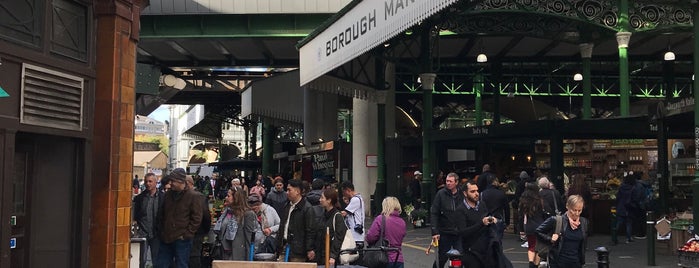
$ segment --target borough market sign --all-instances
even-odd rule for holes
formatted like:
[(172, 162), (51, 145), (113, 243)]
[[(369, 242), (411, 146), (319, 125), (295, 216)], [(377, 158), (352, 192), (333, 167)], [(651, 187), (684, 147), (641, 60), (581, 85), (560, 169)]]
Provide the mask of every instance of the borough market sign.
[(300, 85), (302, 86), (377, 46), (382, 44), (391, 38), (457, 1), (457, 0), (366, 0), (359, 3), (312, 39), (300, 47)]

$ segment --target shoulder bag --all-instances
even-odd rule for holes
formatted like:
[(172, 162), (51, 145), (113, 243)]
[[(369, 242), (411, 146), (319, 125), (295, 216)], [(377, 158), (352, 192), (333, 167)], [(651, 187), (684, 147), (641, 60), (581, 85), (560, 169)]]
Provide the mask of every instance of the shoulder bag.
[[(351, 233), (347, 227), (347, 230), (342, 241), (340, 249), (341, 251), (345, 250), (349, 250), (356, 249), (356, 243)], [(340, 260), (339, 260), (341, 264), (348, 264), (355, 261), (359, 258), (359, 254), (355, 252), (354, 254), (348, 252), (340, 254)], [(333, 228), (334, 228), (333, 232), (338, 229), (336, 227), (336, 222), (335, 220), (338, 214), (342, 215), (338, 211), (333, 217)], [(344, 224), (344, 221), (341, 222)], [(334, 239), (334, 234), (333, 237)]]
[[(382, 218), (380, 230), (380, 236), (378, 241), (369, 247), (369, 250), (365, 251), (364, 252), (361, 257), (360, 264), (368, 268), (382, 268), (387, 266), (389, 262), (387, 252), (384, 248), (389, 246), (389, 242), (385, 238), (386, 219), (384, 215), (381, 215)], [(396, 254), (396, 260), (393, 261), (396, 262), (398, 258), (398, 254)]]
[[(537, 254), (541, 257), (542, 260), (547, 260), (550, 249), (553, 246), (550, 241), (544, 241), (540, 239), (538, 239), (536, 245), (536, 250)], [(557, 234), (561, 235), (562, 227), (562, 216), (560, 215), (556, 215), (555, 218), (556, 223), (555, 224), (555, 229), (553, 233), (551, 234)], [(559, 239), (561, 239), (560, 236)]]

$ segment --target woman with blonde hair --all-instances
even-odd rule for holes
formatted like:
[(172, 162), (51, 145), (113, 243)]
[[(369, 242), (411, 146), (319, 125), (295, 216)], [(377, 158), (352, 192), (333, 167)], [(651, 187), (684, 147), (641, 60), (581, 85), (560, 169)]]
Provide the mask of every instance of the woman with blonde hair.
[(400, 202), (396, 197), (388, 196), (382, 200), (382, 211), (380, 215), (375, 218), (366, 236), (366, 242), (370, 245), (377, 243), (380, 237), (381, 230), (383, 219), (385, 219), (384, 238), (388, 243), (388, 247), (400, 249), (398, 251), (389, 251), (387, 254), (389, 262), (387, 268), (403, 268), (404, 264), (403, 255), (401, 249), (403, 240), (406, 234), (406, 226), (405, 222), (400, 216), (402, 211)]
[(549, 241), (551, 244), (548, 254), (549, 262), (550, 267), (556, 268), (560, 267), (573, 268), (581, 268), (585, 263), (585, 254), (586, 234), (588, 226), (588, 222), (586, 218), (580, 216), (584, 206), (584, 199), (579, 195), (572, 195), (567, 198), (566, 206), (567, 210), (562, 216), (560, 233), (555, 233), (556, 220), (556, 216), (553, 216), (544, 221), (536, 230), (537, 235), (541, 241)]
[(249, 248), (252, 241), (252, 235), (256, 232), (258, 225), (256, 216), (249, 206), (247, 194), (240, 186), (235, 186), (230, 188), (224, 202), (225, 208), (218, 219), (214, 227), (214, 231), (222, 243), (224, 251), (223, 259), (232, 260), (248, 260), (249, 254)]

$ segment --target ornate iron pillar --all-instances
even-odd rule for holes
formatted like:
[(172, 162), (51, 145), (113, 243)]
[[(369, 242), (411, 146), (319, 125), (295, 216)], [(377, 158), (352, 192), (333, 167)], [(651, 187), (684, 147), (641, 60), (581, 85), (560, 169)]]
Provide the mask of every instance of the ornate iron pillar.
[(481, 68), (474, 76), (474, 81), (475, 103), (475, 126), (482, 126), (483, 124), (482, 96), (484, 86), (482, 70)]
[(373, 211), (381, 211), (381, 203), (386, 193), (386, 165), (385, 160), (386, 120), (386, 103), (387, 91), (385, 88), (385, 68), (383, 58), (383, 47), (381, 45), (375, 49), (375, 74), (376, 78), (375, 83), (375, 87), (378, 99), (377, 108), (378, 124), (377, 128), (378, 132), (377, 147), (377, 180), (374, 195), (374, 206), (377, 210)]
[(620, 30), (616, 35), (618, 45), (619, 61), (619, 75), (620, 83), (619, 87), (620, 93), (620, 116), (629, 116), (629, 101), (630, 95), (628, 51), (628, 45), (631, 37), (629, 17), (628, 0), (619, 0), (619, 24), (621, 28)]
[(492, 85), (492, 91), (494, 99), (493, 101), (494, 105), (493, 110), (493, 116), (492, 125), (499, 125), (501, 121), (500, 104), (500, 95), (501, 97), (500, 90), (501, 80), (502, 66), (501, 62), (495, 62), (491, 68), (490, 75), (491, 79), (489, 84)]
[[(695, 153), (695, 166), (699, 166), (699, 101), (695, 101), (699, 98), (699, 79), (694, 79), (693, 82), (694, 108)], [(695, 228), (699, 227), (699, 208), (699, 197), (699, 172), (694, 172), (695, 177), (692, 183), (693, 197), (692, 205), (695, 209), (693, 211), (693, 224)], [(693, 32), (695, 37), (699, 35), (699, 4), (692, 4), (693, 16)], [(699, 50), (699, 39), (694, 37), (694, 43), (693, 64), (694, 74), (699, 73), (699, 53), (695, 53)]]
[(262, 174), (268, 175), (272, 175), (276, 173), (275, 171), (274, 173), (273, 156), (274, 151), (273, 146), (274, 142), (273, 142), (276, 131), (276, 128), (269, 122), (264, 122), (267, 120), (263, 121), (262, 145)]
[(422, 197), (427, 203), (427, 207), (430, 207), (434, 190), (435, 189), (432, 171), (431, 138), (433, 120), (432, 109), (433, 111), (432, 94), (436, 74), (432, 72), (432, 29), (430, 21), (425, 21), (423, 24), (421, 39), (421, 53), (420, 57), (422, 74), (421, 72), (420, 76), (423, 92), (422, 130), (422, 171), (424, 175), (422, 183)]
[(591, 89), (592, 85), (591, 80), (591, 58), (594, 45), (593, 43), (584, 43), (580, 45), (580, 51), (582, 60), (583, 68), (583, 104), (582, 115), (583, 119), (591, 119)]

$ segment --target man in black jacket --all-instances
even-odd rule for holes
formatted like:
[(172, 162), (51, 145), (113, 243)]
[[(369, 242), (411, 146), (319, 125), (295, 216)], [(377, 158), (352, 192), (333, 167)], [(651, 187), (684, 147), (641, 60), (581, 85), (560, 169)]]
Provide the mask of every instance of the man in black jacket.
[(461, 239), (459, 239), (457, 226), (462, 223), (458, 222), (457, 208), (460, 206), (463, 199), (461, 195), (458, 193), (457, 184), (459, 177), (455, 172), (447, 174), (445, 182), (446, 186), (438, 191), (435, 195), (431, 208), (432, 237), (433, 243), (438, 240), (439, 248), (439, 268), (442, 268), (447, 261), (446, 252), (452, 248), (462, 251)]
[(281, 239), (278, 239), (278, 247), (280, 259), (284, 257), (286, 246), (290, 246), (289, 257), (290, 262), (315, 262), (315, 216), (311, 204), (303, 197), (304, 191), (303, 181), (295, 179), (288, 182), (287, 189), (289, 201), (280, 215), (281, 219), (280, 229)]
[(502, 250), (501, 243), (497, 241), (494, 228), (499, 223), (500, 219), (489, 215), (489, 210), (486, 203), (481, 201), (477, 185), (469, 181), (463, 191), (464, 198), (458, 212), (459, 220), (459, 233), (463, 246), (462, 262), (469, 264), (470, 268), (489, 267), (512, 267), (511, 263), (504, 256)]
[(159, 210), (163, 202), (164, 193), (155, 188), (157, 183), (155, 173), (147, 173), (144, 177), (144, 182), (146, 189), (134, 198), (134, 221), (138, 226), (142, 236), (145, 237), (151, 252), (151, 259), (154, 260), (157, 255), (160, 242), (159, 241), (156, 228), (157, 225), (156, 221)]
[(494, 176), (488, 177), (488, 184), (486, 190), (482, 191), (480, 195), (481, 202), (485, 204), (488, 208), (488, 215), (495, 217), (498, 221), (495, 227), (496, 234), (499, 242), (502, 242), (502, 238), (504, 233), (505, 225), (505, 218), (510, 216), (505, 214), (505, 207), (508, 205), (507, 198), (504, 192), (498, 187), (499, 183), (499, 179)]

